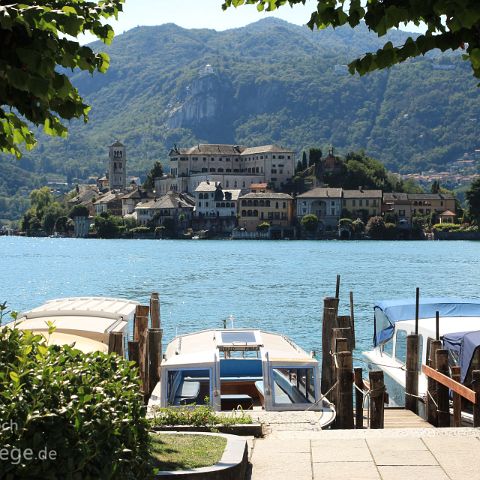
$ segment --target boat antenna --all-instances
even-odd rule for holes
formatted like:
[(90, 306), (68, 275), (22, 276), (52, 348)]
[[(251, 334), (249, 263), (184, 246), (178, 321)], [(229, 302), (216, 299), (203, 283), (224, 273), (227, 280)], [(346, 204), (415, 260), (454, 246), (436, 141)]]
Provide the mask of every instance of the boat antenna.
[(235, 318), (234, 315), (230, 314), (229, 319), (231, 323), (231, 327), (233, 330), (234, 326), (234, 322)]

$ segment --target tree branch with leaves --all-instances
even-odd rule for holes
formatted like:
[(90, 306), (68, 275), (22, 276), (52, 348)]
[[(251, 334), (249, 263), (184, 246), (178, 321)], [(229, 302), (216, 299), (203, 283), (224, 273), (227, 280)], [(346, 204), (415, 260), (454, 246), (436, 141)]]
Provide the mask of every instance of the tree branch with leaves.
[[(369, 29), (382, 38), (388, 31), (412, 23), (417, 26), (425, 26), (425, 33), (414, 38), (410, 36), (403, 45), (395, 46), (388, 40), (376, 53), (366, 53), (363, 57), (356, 59), (349, 64), (350, 73), (357, 72), (362, 75), (372, 71), (385, 68), (436, 49), (443, 51), (462, 49), (464, 59), (470, 62), (475, 77), (480, 78), (480, 1), (472, 0), (370, 0), (366, 2), (359, 0), (318, 0), (317, 9), (312, 13), (307, 24), (311, 29), (331, 26), (335, 28), (348, 24), (353, 28), (363, 21)], [(259, 11), (272, 11), (287, 5), (305, 4), (307, 0), (224, 0), (223, 9), (254, 3)]]
[(65, 137), (68, 129), (61, 121), (82, 118), (86, 123), (90, 108), (83, 100), (62, 69), (80, 69), (92, 74), (96, 71), (105, 72), (109, 65), (109, 57), (104, 53), (96, 53), (90, 47), (80, 45), (76, 37), (87, 32), (91, 33), (106, 44), (110, 44), (114, 35), (112, 27), (101, 22), (111, 17), (117, 18), (124, 0), (101, 0), (97, 2), (80, 0), (26, 0), (22, 3), (0, 1), (0, 150), (21, 157), (23, 145), (28, 151), (35, 146), (36, 140), (30, 125), (41, 126), (48, 135)]

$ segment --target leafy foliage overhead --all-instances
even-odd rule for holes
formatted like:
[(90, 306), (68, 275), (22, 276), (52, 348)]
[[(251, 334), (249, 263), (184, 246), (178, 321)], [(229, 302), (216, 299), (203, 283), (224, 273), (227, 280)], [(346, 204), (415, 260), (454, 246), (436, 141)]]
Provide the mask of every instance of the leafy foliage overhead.
[[(368, 28), (380, 37), (384, 36), (389, 30), (412, 23), (418, 26), (422, 24), (426, 26), (426, 33), (415, 38), (409, 36), (403, 45), (395, 46), (389, 40), (375, 53), (368, 53), (349, 64), (351, 73), (356, 71), (361, 74), (388, 67), (419, 55), (423, 55), (435, 49), (443, 51), (461, 49), (465, 51), (464, 58), (470, 62), (475, 76), (480, 79), (480, 3), (476, 0), (430, 0), (426, 1), (412, 0), (370, 0), (366, 3), (359, 0), (318, 0), (317, 10), (313, 12), (307, 25), (311, 28), (339, 27), (347, 24), (354, 27), (364, 21)], [(223, 10), (231, 6), (237, 7), (246, 4), (256, 4), (259, 11), (267, 10), (271, 11), (286, 5), (305, 4), (305, 0), (224, 0)]]
[(61, 119), (83, 118), (86, 122), (90, 108), (84, 101), (65, 73), (59, 72), (59, 67), (84, 70), (92, 74), (96, 71), (105, 72), (109, 65), (109, 57), (104, 53), (95, 53), (89, 46), (81, 46), (74, 38), (83, 33), (90, 32), (107, 44), (113, 39), (113, 29), (107, 24), (103, 24), (102, 20), (118, 14), (124, 0), (102, 0), (98, 2), (79, 0), (39, 0), (20, 3), (1, 2), (0, 11), (0, 150), (20, 157), (22, 143), (28, 149), (33, 148), (36, 142), (34, 133), (30, 129), (26, 120), (37, 126), (43, 126), (45, 133), (56, 136), (66, 136), (67, 128), (62, 124)]

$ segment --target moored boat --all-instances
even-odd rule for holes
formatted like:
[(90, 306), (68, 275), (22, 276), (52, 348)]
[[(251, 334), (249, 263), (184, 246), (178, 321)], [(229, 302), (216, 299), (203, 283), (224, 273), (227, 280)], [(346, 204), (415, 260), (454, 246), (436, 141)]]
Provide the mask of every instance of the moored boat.
[(321, 422), (324, 427), (335, 419), (335, 409), (322, 395), (320, 389), (319, 363), (284, 335), (258, 330), (233, 328), (220, 330), (212, 329), (179, 336), (172, 340), (167, 347), (161, 367), (161, 378), (151, 398), (151, 403), (165, 407), (210, 404), (215, 411), (224, 411), (236, 408), (276, 411), (311, 410), (322, 412)]
[[(23, 330), (29, 330), (44, 336), (50, 345), (74, 344), (76, 348), (84, 352), (100, 351), (108, 352), (109, 336), (111, 332), (121, 332), (125, 343), (127, 339), (129, 321), (132, 322), (138, 302), (123, 299), (100, 297), (73, 297), (51, 300), (40, 306), (19, 315), (16, 321), (6, 325)], [(50, 326), (56, 327), (49, 334)]]
[[(429, 339), (436, 339), (437, 335), (449, 353), (449, 366), (460, 365), (462, 383), (468, 384), (468, 379), (473, 369), (478, 369), (480, 365), (480, 299), (439, 298), (426, 298), (421, 300), (418, 310), (419, 364), (427, 364)], [(416, 312), (416, 299), (403, 299), (378, 302), (374, 308), (374, 349), (363, 353), (369, 362), (369, 368), (383, 370), (387, 376), (385, 380), (391, 398), (395, 404), (403, 405), (405, 394), (405, 385), (406, 345), (407, 335), (415, 332)], [(418, 396), (425, 401), (427, 389), (427, 379), (419, 366)], [(439, 316), (438, 329), (437, 333), (436, 312)]]

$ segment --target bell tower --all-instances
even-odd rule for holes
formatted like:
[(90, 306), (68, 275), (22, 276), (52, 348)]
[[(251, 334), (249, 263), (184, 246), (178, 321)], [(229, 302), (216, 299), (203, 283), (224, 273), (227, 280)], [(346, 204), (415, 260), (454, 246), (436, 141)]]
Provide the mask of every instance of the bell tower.
[(109, 184), (110, 190), (126, 190), (126, 147), (118, 140), (109, 147), (109, 166), (108, 170), (109, 178)]

